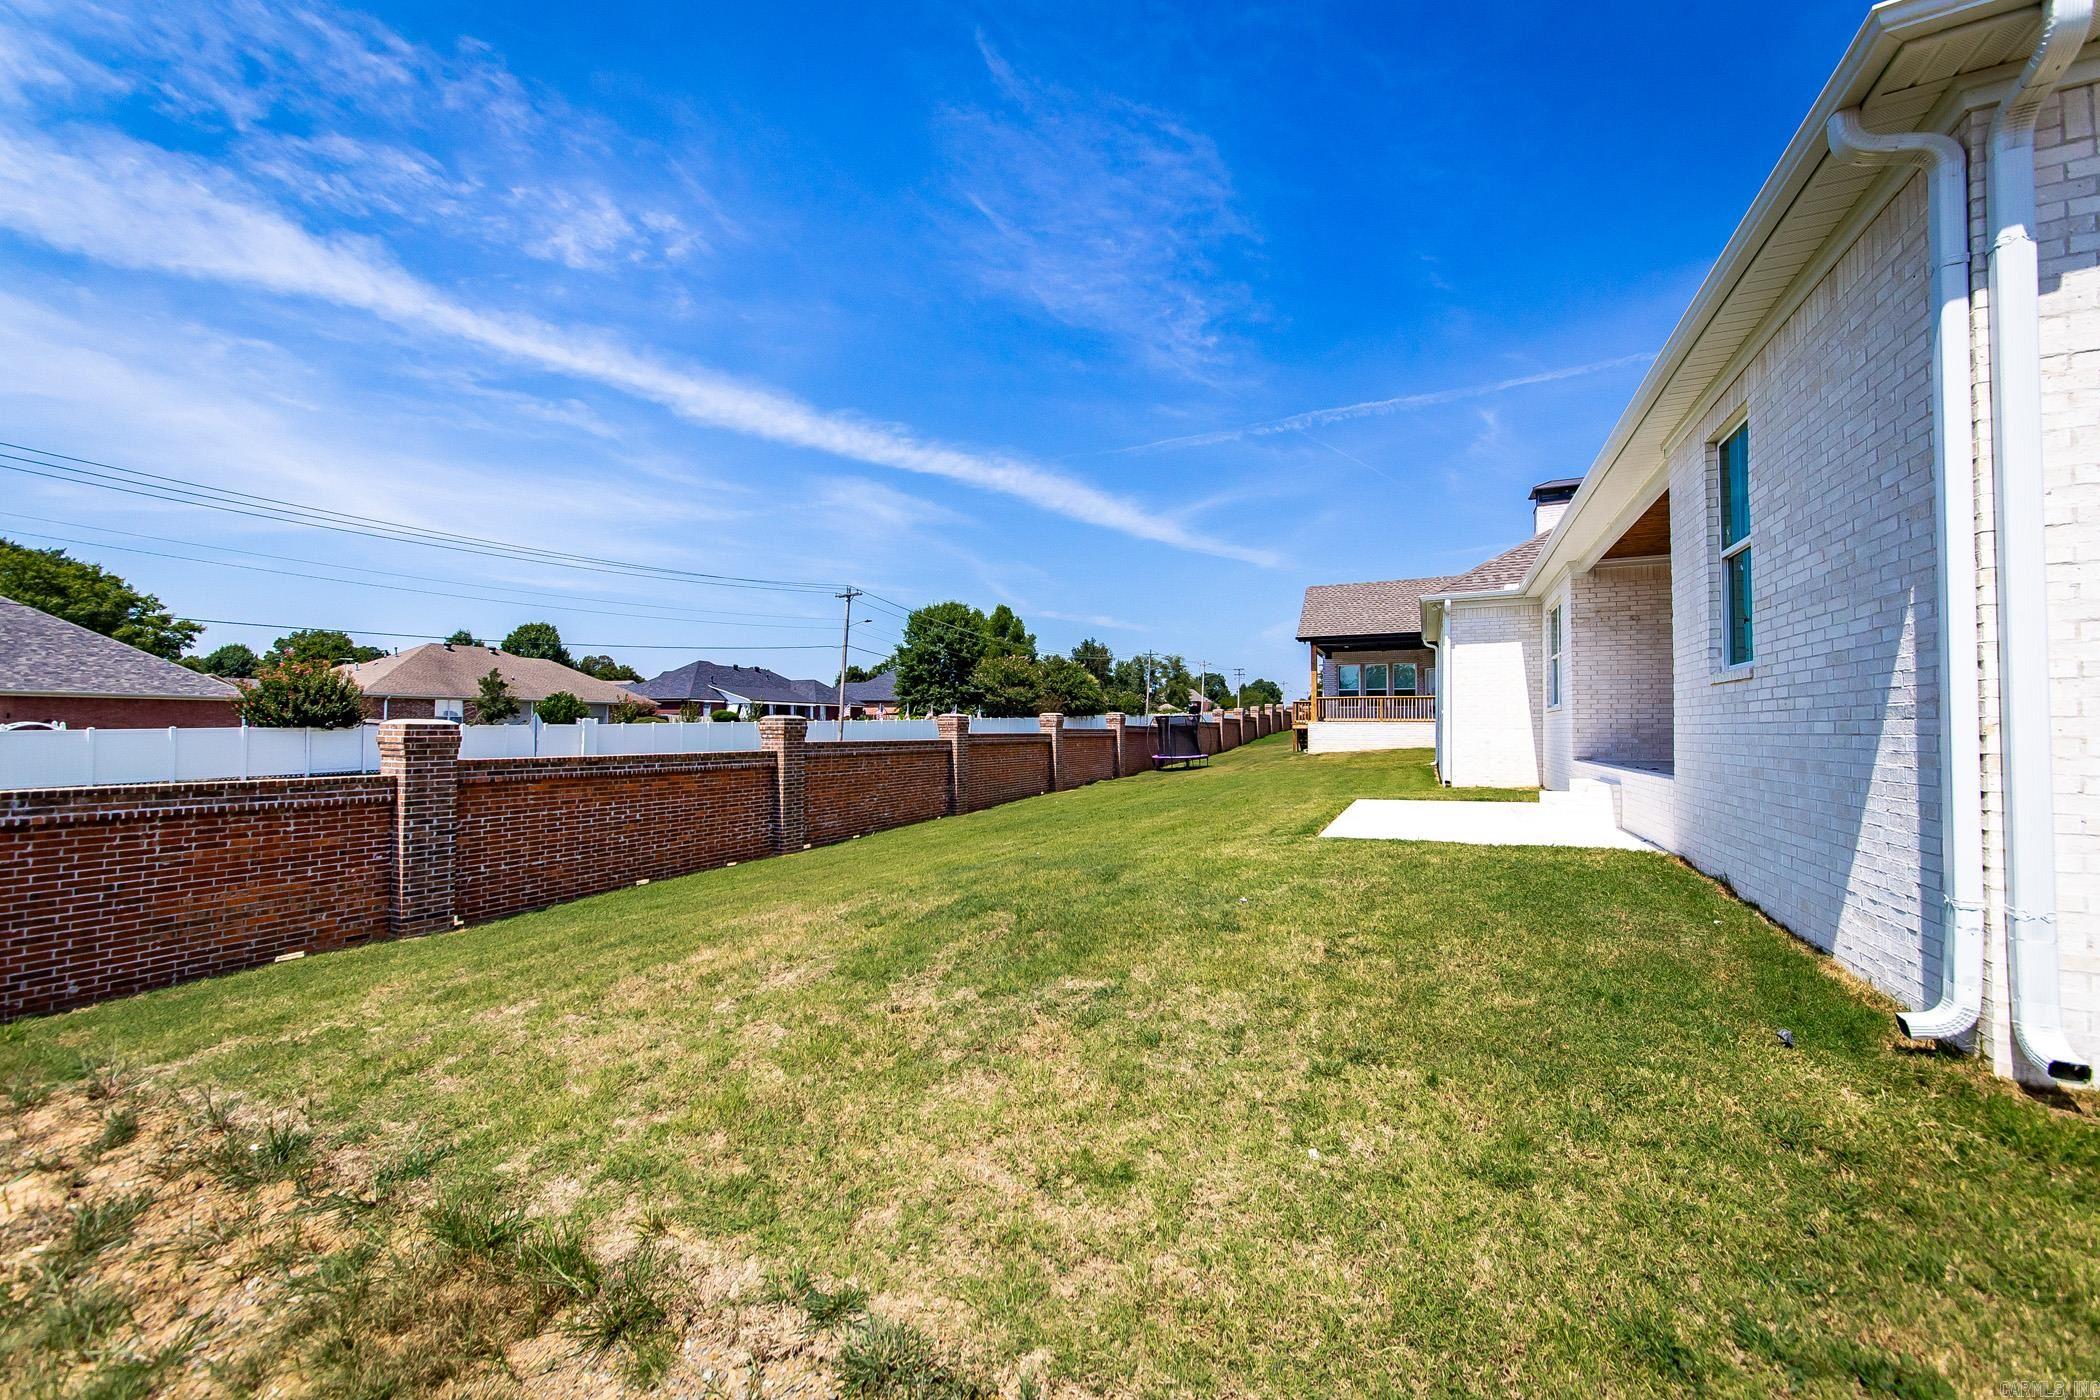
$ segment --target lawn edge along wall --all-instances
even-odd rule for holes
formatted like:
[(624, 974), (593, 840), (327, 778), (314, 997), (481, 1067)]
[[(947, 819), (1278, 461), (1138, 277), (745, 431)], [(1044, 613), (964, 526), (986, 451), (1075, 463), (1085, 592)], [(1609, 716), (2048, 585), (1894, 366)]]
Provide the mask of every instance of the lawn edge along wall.
[[(782, 853), (1151, 769), (1155, 744), (1150, 726), (1111, 714), (1104, 728), (1076, 728), (1045, 714), (1038, 733), (971, 735), (968, 716), (941, 716), (937, 739), (809, 743), (802, 717), (763, 718), (759, 752), (460, 760), (458, 727), (443, 720), (389, 720), (378, 727), (378, 775), (225, 780), (0, 792), (0, 1021), (57, 1010), (289, 958), (511, 914), (635, 884)], [(1203, 726), (1205, 747), (1229, 748), (1288, 726), (1280, 705), (1230, 712)]]

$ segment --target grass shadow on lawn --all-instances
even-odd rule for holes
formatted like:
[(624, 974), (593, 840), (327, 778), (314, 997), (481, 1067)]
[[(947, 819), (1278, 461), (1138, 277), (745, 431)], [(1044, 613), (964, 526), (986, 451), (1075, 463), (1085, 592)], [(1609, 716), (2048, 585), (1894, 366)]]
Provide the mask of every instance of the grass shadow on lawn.
[(1150, 775), (606, 896), (443, 936), (311, 959), (14, 1027), (1, 1053), (24, 1081), (74, 1056), (129, 1064), (170, 1089), (210, 1086), (260, 1105), (302, 1103), (330, 1141), (391, 1151), (412, 1138), (450, 1143), (439, 1180), (500, 1180), (534, 1213), (574, 1214), (618, 1238), (643, 1217), (766, 1272), (806, 1263), (989, 1376), (1122, 1393), (1379, 1393), (1399, 1389), (1644, 1390), (1701, 1385), (1929, 1394), (2081, 1372), (2100, 1348), (2100, 1143), (2089, 1124), (2003, 1090), (1968, 1060), (1898, 1054), (1885, 1006), (1829, 975), (1821, 960), (1676, 860), (1638, 853), (1316, 840), (1316, 833), (1354, 797), (1446, 797), (1419, 752), (1307, 759), (1276, 735), (1192, 772)]

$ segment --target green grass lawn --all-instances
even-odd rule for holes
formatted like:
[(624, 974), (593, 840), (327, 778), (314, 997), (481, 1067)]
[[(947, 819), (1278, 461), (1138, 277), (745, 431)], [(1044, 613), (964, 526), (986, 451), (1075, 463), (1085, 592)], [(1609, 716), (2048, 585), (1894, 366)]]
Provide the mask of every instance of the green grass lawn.
[(1278, 735), (1189, 773), (1146, 776), (629, 891), (436, 937), (314, 958), (17, 1026), (0, 1043), (0, 1070), (28, 1079), (80, 1052), (175, 1086), (301, 1109), (321, 1136), (392, 1152), (443, 1141), (443, 1180), (495, 1179), (530, 1208), (614, 1225), (646, 1218), (737, 1258), (848, 1280), (994, 1378), (1024, 1365), (1060, 1387), (1123, 1394), (1312, 1395), (1706, 1386), (1748, 1392), (1938, 1394), (2033, 1380), (2100, 1381), (2100, 1140), (2091, 1121), (1994, 1084), (1973, 1063), (1900, 1046), (1887, 1013), (1797, 943), (1677, 861), (1650, 854), (1316, 840), (1349, 798), (1448, 795), (1416, 753), (1308, 758)]

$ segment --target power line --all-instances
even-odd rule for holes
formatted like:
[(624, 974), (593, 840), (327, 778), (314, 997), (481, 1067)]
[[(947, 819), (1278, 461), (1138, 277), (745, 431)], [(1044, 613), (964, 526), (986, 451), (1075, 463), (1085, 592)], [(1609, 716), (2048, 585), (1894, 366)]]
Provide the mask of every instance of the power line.
[[(280, 554), (203, 541), (185, 539), (20, 512), (0, 511), (0, 516), (182, 546), (263, 559), (374, 575), (380, 577), (481, 587), (518, 596), (519, 601), (575, 596), (548, 590), (497, 584), (487, 585), (471, 580)], [(694, 620), (715, 621), (727, 618), (761, 618), (825, 623), (825, 619), (813, 614), (791, 614), (710, 608), (679, 615)], [(586, 594), (593, 601), (636, 607), (653, 607), (652, 603)], [(67, 541), (97, 548), (122, 548), (99, 541)], [(40, 538), (64, 539), (47, 535)]]
[[(216, 626), (243, 627), (287, 633), (301, 631), (339, 631), (350, 635), (433, 641), (443, 641), (446, 634), (391, 631), (354, 626), (274, 623), (245, 620), (194, 618), (189, 620)], [(576, 641), (564, 639), (564, 646), (579, 649), (603, 649), (608, 651), (657, 650), (689, 651), (705, 649), (709, 644), (689, 642), (663, 643)], [(741, 644), (755, 650), (807, 650), (830, 651), (831, 643), (809, 643), (805, 644)], [(880, 657), (885, 654), (854, 646), (863, 654)]]
[[(833, 591), (838, 584), (813, 581), (767, 579), (709, 573), (549, 549), (422, 527), (215, 487), (0, 441), (0, 448), (16, 448), (16, 452), (0, 451), (0, 469), (72, 485), (83, 485), (186, 506), (394, 542), (590, 571), (675, 579), (703, 586), (795, 592)], [(15, 455), (21, 451), (41, 454), (38, 458)]]
[[(700, 621), (724, 627), (804, 630), (829, 625), (815, 619), (799, 622), (737, 621), (691, 613), (635, 610), (644, 605), (630, 605), (629, 610), (592, 608), (569, 603), (541, 601), (548, 595), (503, 597), (468, 593), (436, 593), (429, 589), (351, 578), (338, 578), (233, 561), (203, 558), (30, 530), (14, 530), (14, 536), (143, 555), (224, 568), (321, 581), (461, 601), (492, 603), (510, 607), (529, 606), (540, 610), (653, 620)], [(227, 548), (163, 537), (142, 535), (135, 536), (206, 549)], [(324, 568), (353, 567), (308, 560), (289, 560)], [(392, 576), (443, 582), (456, 582), (422, 575), (406, 574)], [(136, 532), (110, 531), (131, 536)], [(261, 553), (264, 558), (283, 558)], [(252, 551), (230, 550), (246, 554)]]

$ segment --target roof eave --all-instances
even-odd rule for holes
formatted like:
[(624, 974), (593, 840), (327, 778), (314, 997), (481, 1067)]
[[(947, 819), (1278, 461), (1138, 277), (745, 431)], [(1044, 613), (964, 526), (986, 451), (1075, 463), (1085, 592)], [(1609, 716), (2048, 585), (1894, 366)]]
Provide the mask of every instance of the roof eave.
[(1890, 0), (1870, 11), (1843, 58), (1826, 83), (1617, 422), (1543, 550), (1525, 574), (1520, 591), (1534, 597), (1565, 567), (1596, 541), (1590, 537), (1612, 523), (1631, 500), (1652, 485), (1652, 472), (1631, 483), (1614, 470), (1630, 442), (1759, 252), (1779, 228), (1801, 188), (1828, 154), (1824, 129), (1832, 113), (1863, 101), (1896, 53), (1903, 45), (1956, 26), (2032, 8), (2036, 0)]

